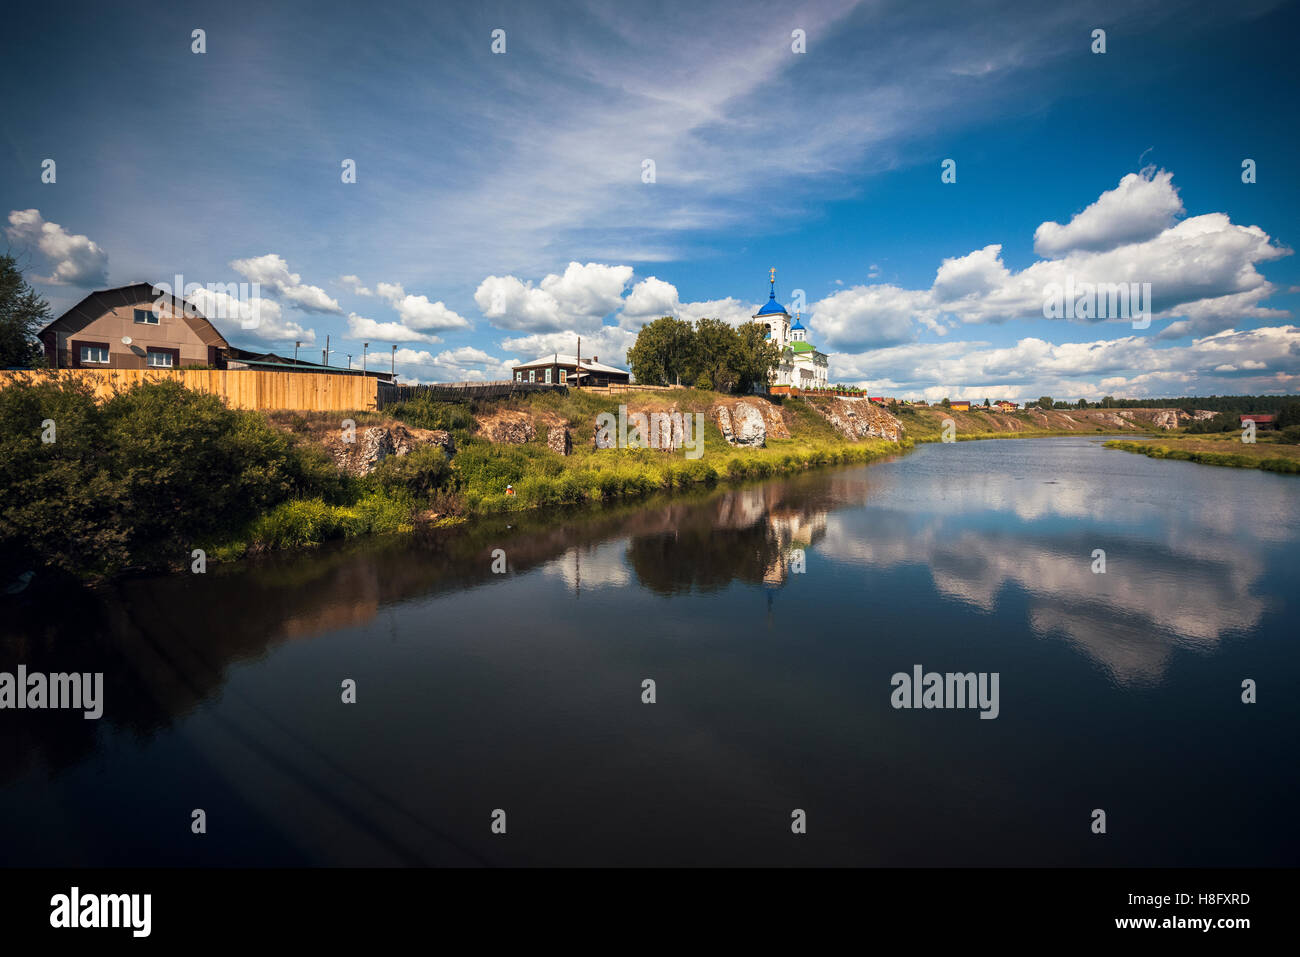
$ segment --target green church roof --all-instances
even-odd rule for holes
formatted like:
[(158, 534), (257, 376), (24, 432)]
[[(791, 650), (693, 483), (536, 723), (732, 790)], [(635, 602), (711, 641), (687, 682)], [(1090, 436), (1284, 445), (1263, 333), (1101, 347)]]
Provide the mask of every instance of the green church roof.
[(789, 345), (793, 352), (798, 353), (812, 352), (817, 350), (812, 344), (802, 341), (795, 341)]

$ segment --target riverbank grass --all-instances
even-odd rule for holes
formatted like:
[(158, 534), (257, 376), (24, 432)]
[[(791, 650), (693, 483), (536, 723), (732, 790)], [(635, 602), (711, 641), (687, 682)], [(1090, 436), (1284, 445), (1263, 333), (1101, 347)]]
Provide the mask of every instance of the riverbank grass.
[(1112, 440), (1105, 443), (1106, 448), (1145, 455), (1152, 458), (1186, 461), (1213, 466), (1255, 469), (1286, 474), (1300, 474), (1300, 446), (1275, 443), (1241, 443), (1239, 436), (1217, 437), (1194, 437), (1167, 436), (1156, 439), (1142, 440)]

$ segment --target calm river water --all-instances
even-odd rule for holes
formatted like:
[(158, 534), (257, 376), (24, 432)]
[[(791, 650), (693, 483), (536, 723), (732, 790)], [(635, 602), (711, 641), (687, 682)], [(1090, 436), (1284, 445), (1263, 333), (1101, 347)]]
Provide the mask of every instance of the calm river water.
[[(1300, 478), (1164, 461), (1103, 449), (1098, 439), (1064, 438), (929, 445), (892, 461), (614, 510), (496, 522), (459, 535), (359, 545), (168, 578), (130, 580), (90, 597), (37, 595), (2, 609), (0, 671), (103, 671), (105, 711), (97, 722), (69, 712), (0, 711), (0, 862), (11, 864), (892, 865), (1292, 865), (1300, 863), (1300, 653)], [(970, 709), (894, 709), (891, 675), (924, 671), (998, 673), (998, 717)], [(191, 833), (192, 810), (206, 812), (207, 834)], [(1243, 680), (1256, 681), (1258, 703), (1242, 703)], [(1106, 834), (1092, 834), (1093, 809), (1106, 811)], [(794, 809), (806, 812), (807, 834), (791, 833)], [(491, 572), (495, 548), (505, 550), (507, 574)], [(341, 702), (344, 679), (356, 681), (356, 703)], [(491, 832), (494, 810), (505, 811), (506, 834)], [(642, 703), (644, 680), (654, 680), (655, 703)]]

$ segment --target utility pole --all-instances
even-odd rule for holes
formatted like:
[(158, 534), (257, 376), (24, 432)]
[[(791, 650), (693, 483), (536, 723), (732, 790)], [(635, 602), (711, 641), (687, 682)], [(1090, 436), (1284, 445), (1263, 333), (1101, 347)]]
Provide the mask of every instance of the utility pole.
[(328, 366), (329, 364), (330, 341), (330, 337), (327, 333), (327, 340), (325, 349), (323, 351), (323, 365)]
[(352, 355), (347, 353), (347, 369), (350, 370), (352, 369), (351, 363)]
[(363, 342), (363, 353), (362, 355), (363, 359), (362, 370), (364, 375), (366, 369), (366, 351), (368, 348), (368, 342)]
[(298, 351), (301, 345), (301, 341), (296, 341), (295, 346), (294, 361), (296, 365), (298, 361)]
[(392, 346), (392, 364), (390, 370), (395, 376), (395, 354), (397, 346), (394, 343)]
[(581, 379), (581, 339), (580, 335), (577, 339), (577, 354), (575, 357), (575, 367), (576, 385), (580, 388), (582, 384)]

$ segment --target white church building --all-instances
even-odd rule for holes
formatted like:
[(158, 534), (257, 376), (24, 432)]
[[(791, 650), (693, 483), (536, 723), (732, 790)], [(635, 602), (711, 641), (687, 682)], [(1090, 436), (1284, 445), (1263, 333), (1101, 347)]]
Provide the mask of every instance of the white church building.
[(770, 271), (770, 300), (752, 316), (753, 320), (767, 326), (766, 338), (781, 350), (780, 364), (774, 372), (771, 384), (797, 387), (801, 389), (824, 388), (828, 385), (828, 357), (809, 343), (807, 329), (802, 325), (798, 312), (793, 318), (775, 298), (775, 268)]

